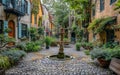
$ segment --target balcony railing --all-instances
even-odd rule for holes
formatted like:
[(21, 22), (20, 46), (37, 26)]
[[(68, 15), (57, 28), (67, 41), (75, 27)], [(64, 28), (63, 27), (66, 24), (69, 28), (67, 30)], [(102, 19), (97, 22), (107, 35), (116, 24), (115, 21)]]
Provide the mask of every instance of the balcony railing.
[(6, 0), (5, 5), (5, 12), (11, 13), (16, 15), (19, 16), (24, 16), (25, 14), (25, 5), (24, 0)]

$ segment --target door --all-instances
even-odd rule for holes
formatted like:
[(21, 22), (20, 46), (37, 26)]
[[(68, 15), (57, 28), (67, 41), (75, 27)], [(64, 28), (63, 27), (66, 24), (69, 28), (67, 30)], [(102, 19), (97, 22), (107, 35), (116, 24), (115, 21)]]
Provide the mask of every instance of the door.
[(71, 41), (75, 43), (76, 39), (76, 37), (75, 32), (72, 32), (71, 35)]
[(10, 37), (15, 38), (15, 25), (13, 21), (9, 21), (8, 26), (10, 29), (11, 30), (8, 34)]
[(114, 30), (106, 30), (107, 36), (107, 42), (114, 42)]

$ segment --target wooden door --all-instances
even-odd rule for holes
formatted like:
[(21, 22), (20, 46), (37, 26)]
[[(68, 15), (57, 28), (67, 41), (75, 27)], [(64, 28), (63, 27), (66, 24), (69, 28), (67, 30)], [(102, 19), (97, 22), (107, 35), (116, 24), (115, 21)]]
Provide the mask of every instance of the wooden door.
[(15, 26), (13, 21), (9, 21), (8, 26), (11, 30), (8, 34), (9, 36), (15, 38)]

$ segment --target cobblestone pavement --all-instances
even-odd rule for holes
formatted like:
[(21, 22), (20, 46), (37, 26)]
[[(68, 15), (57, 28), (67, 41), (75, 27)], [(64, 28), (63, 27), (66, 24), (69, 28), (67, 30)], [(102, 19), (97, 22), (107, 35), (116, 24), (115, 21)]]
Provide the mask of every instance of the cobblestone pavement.
[(58, 53), (58, 47), (53, 47), (48, 50), (43, 49), (42, 51), (34, 53), (30, 53), (21, 61), (20, 62), (18, 65), (6, 71), (6, 75), (114, 75), (116, 74), (112, 74), (114, 73), (108, 69), (104, 69), (100, 67), (91, 60), (89, 56), (87, 56), (82, 52), (84, 51), (76, 51), (74, 47), (74, 45), (70, 45), (70, 48), (65, 48), (65, 54), (74, 56), (75, 58), (75, 59), (63, 61), (52, 60), (46, 57), (49, 55), (56, 54)]

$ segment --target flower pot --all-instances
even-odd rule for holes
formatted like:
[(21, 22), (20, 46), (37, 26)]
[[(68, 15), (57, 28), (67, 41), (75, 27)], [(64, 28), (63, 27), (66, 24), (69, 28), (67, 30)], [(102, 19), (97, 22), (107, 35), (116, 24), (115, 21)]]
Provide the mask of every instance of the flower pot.
[(99, 58), (97, 59), (101, 67), (108, 68), (110, 64), (110, 61), (108, 61), (102, 58)]
[(49, 46), (46, 46), (46, 49), (49, 49)]
[(5, 70), (1, 68), (0, 69), (0, 75), (5, 75)]

